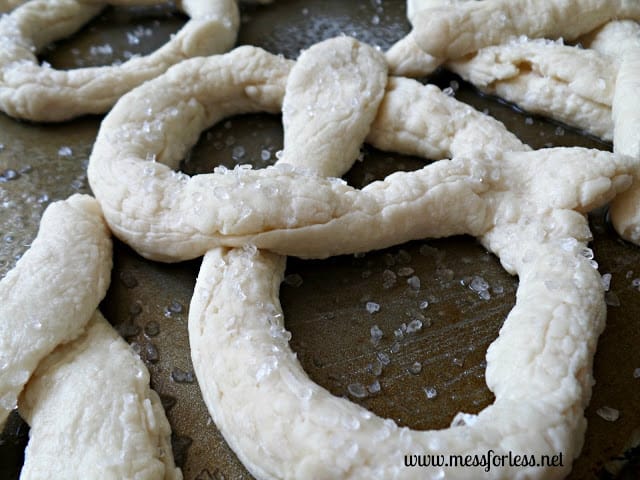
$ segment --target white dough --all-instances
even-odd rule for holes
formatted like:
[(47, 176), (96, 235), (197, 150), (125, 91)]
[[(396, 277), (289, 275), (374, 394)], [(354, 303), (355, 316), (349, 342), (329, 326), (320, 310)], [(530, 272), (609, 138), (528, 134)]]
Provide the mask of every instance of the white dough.
[(173, 463), (170, 439), (171, 431), (158, 395), (149, 386), (149, 374), (144, 364), (97, 310), (89, 322), (84, 333), (76, 340), (60, 346), (41, 363), (23, 392), (20, 403), (20, 412), (31, 427), (20, 479), (54, 479), (77, 480), (93, 479), (116, 480), (132, 479), (139, 480), (180, 480), (183, 476)]
[(110, 282), (112, 259), (112, 250), (110, 234), (103, 220), (98, 203), (92, 197), (76, 195), (63, 202), (52, 203), (44, 213), (38, 234), (32, 244), (15, 266), (0, 282), (0, 425), (4, 423), (9, 412), (16, 407), (17, 398), (38, 364), (60, 344), (70, 341), (80, 335), (105, 294)]
[(73, 33), (102, 10), (108, 3), (130, 5), (164, 3), (159, 0), (121, 0), (84, 2), (79, 0), (31, 0), (0, 18), (0, 110), (14, 117), (36, 121), (62, 121), (85, 114), (105, 113), (125, 93), (140, 84), (163, 73), (172, 65), (187, 58), (224, 52), (234, 45), (239, 24), (239, 14), (235, 0), (185, 0), (180, 3), (183, 11), (192, 18), (164, 46), (149, 55), (131, 59), (118, 66), (90, 67), (64, 71), (37, 64), (36, 53), (50, 43)]

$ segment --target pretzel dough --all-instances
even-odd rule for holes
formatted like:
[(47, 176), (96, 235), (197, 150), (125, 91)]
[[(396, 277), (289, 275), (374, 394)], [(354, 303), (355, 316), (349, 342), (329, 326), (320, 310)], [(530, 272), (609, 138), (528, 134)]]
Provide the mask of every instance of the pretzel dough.
[[(234, 45), (239, 24), (239, 14), (235, 0), (184, 0), (181, 5), (185, 13), (192, 18), (167, 44), (148, 56), (135, 57), (118, 66), (89, 67), (66, 71), (61, 71), (38, 64), (36, 53), (49, 43), (73, 33), (105, 7), (108, 2), (85, 2), (78, 0), (32, 0), (0, 18), (0, 110), (14, 117), (36, 121), (62, 121), (84, 114), (105, 112), (126, 92), (147, 80), (159, 75), (172, 65), (186, 58), (224, 52)], [(157, 4), (161, 0), (116, 0), (108, 3), (121, 4)]]
[[(101, 215), (99, 205), (92, 197), (76, 195), (63, 202), (57, 202), (50, 205), (43, 215), (39, 231), (30, 248), (0, 282), (0, 391), (0, 424), (4, 424), (7, 416), (16, 406), (18, 396), (40, 362), (58, 346), (79, 336), (105, 294), (109, 284), (112, 261), (112, 251), (110, 235)], [(38, 295), (33, 295), (36, 286)]]
[(627, 19), (640, 20), (640, 3), (634, 0), (485, 0), (481, 1), (460, 2), (453, 8), (446, 6), (427, 8), (415, 13), (413, 19), (413, 35), (420, 48), (434, 57), (456, 59), (487, 46), (502, 44), (511, 38), (523, 35), (533, 38), (544, 38), (572, 40), (595, 29), (613, 19)]
[(144, 364), (131, 350), (129, 346), (96, 310), (81, 337), (72, 342), (59, 347), (41, 363), (23, 392), (20, 402), (20, 412), (31, 426), (29, 442), (25, 452), (25, 462), (21, 472), (21, 479), (99, 479), (175, 480), (182, 479), (182, 473), (174, 466), (170, 440), (171, 431), (158, 395), (149, 388), (149, 374)]
[[(402, 220), (433, 200), (402, 187), (402, 173), (392, 177), (386, 182), (373, 184), (360, 193), (339, 182), (279, 167), (255, 171), (240, 169), (190, 178), (172, 171), (197, 139), (201, 130), (231, 114), (255, 111), (277, 112), (280, 108), (286, 80), (292, 63), (253, 47), (241, 47), (224, 56), (187, 61), (125, 96), (105, 118), (92, 151), (88, 173), (90, 184), (114, 233), (146, 257), (166, 261), (178, 261), (199, 256), (215, 245), (241, 246), (247, 241), (280, 253), (320, 257), (347, 251), (365, 250), (420, 237), (422, 228)], [(385, 96), (367, 139), (373, 145), (411, 154), (424, 154), (434, 159), (451, 154), (464, 156), (475, 149), (488, 149), (492, 151), (528, 149), (500, 123), (445, 95), (432, 86), (424, 86), (407, 79), (391, 79)], [(317, 238), (321, 230), (336, 236), (336, 241), (329, 244)], [(350, 232), (362, 231), (363, 235), (353, 236), (340, 229), (351, 221)], [(398, 222), (398, 226), (386, 229), (383, 237), (374, 229)], [(384, 204), (389, 201), (405, 207), (386, 209)], [(422, 187), (425, 191), (438, 182), (429, 180)], [(149, 106), (153, 112), (153, 118), (145, 116)], [(200, 82), (186, 82), (191, 78), (207, 79)], [(303, 123), (308, 123), (310, 118), (305, 110)], [(454, 167), (442, 165), (442, 171)], [(312, 190), (304, 184), (315, 184)]]
[(612, 59), (593, 50), (581, 49), (543, 40), (524, 40), (482, 49), (469, 60), (447, 62), (447, 67), (485, 92), (495, 95), (515, 103), (526, 111), (548, 116), (579, 128), (601, 138), (611, 141), (613, 137), (613, 123), (611, 117), (611, 106), (618, 67)]
[[(636, 35), (624, 46), (620, 69), (616, 82), (616, 89), (613, 101), (612, 113), (615, 127), (614, 132), (614, 151), (622, 154), (632, 156), (640, 166), (640, 99), (638, 93), (640, 89), (640, 34), (636, 30)], [(640, 245), (640, 185), (636, 182), (630, 190), (614, 200), (610, 209), (611, 219), (615, 228), (622, 237)]]
[[(552, 151), (512, 153), (528, 160), (528, 167), (512, 164), (511, 154), (498, 162), (489, 158), (468, 163), (469, 168), (495, 172), (482, 178), (496, 195), (483, 206), (483, 199), (460, 192), (450, 198), (446, 187), (462, 180), (460, 173), (450, 175), (451, 184), (441, 177), (437, 191), (442, 211), (453, 205), (449, 219), (440, 217), (437, 227), (459, 232), (459, 209), (484, 217), (495, 206), (493, 222), (481, 240), (501, 257), (508, 270), (521, 276), (517, 302), (488, 353), (487, 382), (496, 395), (495, 404), (483, 410), (470, 425), (438, 431), (419, 432), (399, 427), (391, 420), (384, 420), (342, 398), (336, 398), (310, 380), (289, 348), (277, 294), (284, 270), (283, 258), (248, 247), (232, 250), (216, 248), (205, 255), (190, 308), (189, 328), (193, 362), (203, 395), (216, 424), (247, 468), (259, 479), (336, 478), (463, 478), (560, 478), (571, 468), (545, 469), (528, 468), (500, 469), (488, 475), (480, 469), (403, 469), (403, 455), (411, 452), (471, 455), (492, 449), (499, 454), (509, 451), (540, 455), (560, 452), (573, 459), (579, 452), (585, 427), (583, 412), (590, 395), (592, 358), (605, 315), (602, 284), (597, 273), (580, 253), (589, 236), (585, 217), (569, 210), (576, 207), (589, 208), (614, 194), (616, 182), (628, 184), (629, 177), (609, 182), (593, 169), (597, 164), (611, 172), (612, 159), (602, 157), (586, 163), (587, 177), (580, 178), (582, 150), (558, 149)], [(351, 142), (350, 133), (334, 126), (334, 138), (339, 142)], [(423, 169), (428, 172), (466, 162), (442, 161)], [(555, 153), (565, 155), (563, 163), (549, 159)], [(294, 69), (303, 68), (308, 59), (302, 56)], [(298, 95), (301, 90), (288, 90), (284, 99)], [(405, 188), (419, 190), (414, 182), (406, 182)], [(325, 157), (322, 161), (331, 166), (335, 161)], [(428, 217), (440, 214), (431, 207)], [(334, 235), (319, 235), (334, 242)], [(319, 61), (327, 61), (320, 50)], [(527, 169), (538, 174), (527, 176)]]

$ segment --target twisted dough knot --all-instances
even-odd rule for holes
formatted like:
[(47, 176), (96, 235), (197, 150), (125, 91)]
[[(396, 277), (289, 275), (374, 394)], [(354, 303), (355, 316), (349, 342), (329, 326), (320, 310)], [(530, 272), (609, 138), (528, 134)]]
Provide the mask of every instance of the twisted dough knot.
[(0, 18), (0, 110), (17, 118), (35, 121), (62, 121), (85, 114), (105, 113), (126, 92), (165, 71), (171, 66), (187, 58), (225, 52), (234, 45), (239, 25), (239, 13), (235, 0), (185, 0), (178, 3), (190, 19), (164, 46), (147, 56), (135, 57), (119, 65), (83, 68), (65, 71), (38, 64), (36, 53), (53, 41), (70, 35), (109, 5), (150, 5), (164, 3), (159, 0), (120, 0), (102, 1), (60, 0), (30, 0)]
[[(415, 76), (429, 74), (441, 63), (486, 92), (500, 96), (531, 112), (549, 116), (614, 143), (614, 151), (633, 157), (640, 163), (640, 98), (637, 94), (640, 83), (640, 6), (636, 1), (616, 0), (529, 1), (484, 0), (478, 3), (462, 0), (452, 4), (441, 0), (408, 0), (408, 12), (414, 28), (410, 34), (391, 48), (386, 55), (394, 73)], [(635, 185), (611, 203), (611, 218), (616, 231), (625, 239), (640, 245), (640, 185)], [(586, 49), (564, 45), (564, 40), (574, 41)]]
[(20, 413), (31, 426), (21, 478), (129, 478), (179, 480), (183, 475), (174, 465), (170, 442), (171, 430), (158, 395), (149, 387), (149, 374), (144, 364), (96, 309), (109, 287), (112, 262), (112, 243), (97, 201), (85, 195), (75, 195), (64, 201), (52, 203), (44, 213), (38, 234), (29, 249), (0, 283), (0, 427), (18, 403)]
[[(302, 54), (296, 64), (252, 47), (241, 47), (224, 56), (186, 61), (123, 97), (104, 120), (90, 159), (88, 174), (92, 188), (114, 233), (149, 258), (172, 262), (205, 255), (190, 308), (189, 329), (194, 368), (211, 415), (229, 444), (257, 478), (477, 478), (488, 474), (477, 469), (402, 469), (402, 454), (411, 451), (467, 455), (489, 450), (578, 456), (585, 428), (584, 409), (590, 396), (592, 356), (606, 316), (601, 280), (591, 261), (583, 255), (590, 235), (583, 213), (606, 202), (630, 185), (637, 172), (632, 158), (580, 148), (531, 151), (500, 124), (430, 87), (405, 79), (388, 79), (384, 59), (376, 50), (344, 37), (319, 43)], [(475, 416), (457, 416), (454, 428), (421, 432), (402, 428), (324, 390), (309, 380), (289, 347), (277, 296), (285, 260), (274, 253), (313, 257), (363, 251), (413, 239), (470, 233), (500, 257), (505, 269), (521, 277), (516, 304), (487, 355), (487, 384), (497, 397), (495, 403)], [(276, 166), (257, 171), (242, 167), (191, 177), (172, 171), (204, 129), (227, 116), (246, 112), (282, 110), (286, 145)], [(379, 147), (454, 159), (437, 161), (415, 172), (394, 174), (359, 191), (328, 175), (340, 175), (348, 168), (365, 140)], [(569, 462), (562, 468), (537, 467), (491, 471), (493, 478), (555, 478), (567, 473)]]

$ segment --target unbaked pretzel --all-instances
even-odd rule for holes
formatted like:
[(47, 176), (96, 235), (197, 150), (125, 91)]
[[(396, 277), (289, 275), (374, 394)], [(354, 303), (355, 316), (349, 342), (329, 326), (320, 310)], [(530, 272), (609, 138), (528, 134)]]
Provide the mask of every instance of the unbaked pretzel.
[[(602, 284), (597, 272), (583, 253), (590, 235), (585, 217), (572, 209), (593, 207), (615, 193), (615, 183), (628, 184), (629, 178), (608, 181), (619, 161), (601, 152), (588, 162), (584, 150), (558, 149), (552, 152), (527, 152), (513, 153), (531, 163), (515, 165), (511, 155), (501, 161), (485, 158), (465, 164), (493, 189), (492, 179), (508, 177), (511, 182), (495, 190), (492, 202), (500, 215), (480, 240), (500, 257), (506, 269), (521, 276), (517, 302), (487, 354), (487, 382), (497, 401), (476, 416), (459, 415), (451, 428), (438, 431), (414, 431), (378, 417), (343, 398), (336, 398), (310, 380), (289, 348), (277, 291), (285, 269), (282, 257), (260, 251), (250, 245), (240, 249), (215, 248), (205, 254), (190, 307), (189, 330), (194, 368), (204, 397), (214, 421), (240, 459), (257, 479), (337, 478), (354, 479), (420, 478), (561, 478), (570, 468), (569, 462), (558, 468), (497, 468), (488, 472), (482, 468), (403, 468), (403, 456), (410, 453), (475, 455), (491, 451), (500, 454), (552, 455), (562, 451), (568, 460), (578, 455), (586, 424), (583, 413), (590, 396), (592, 359), (598, 335), (604, 327), (605, 309)], [(345, 58), (330, 40), (317, 45), (302, 54), (290, 74), (308, 89), (287, 88), (284, 105), (305, 103), (327, 85), (307, 72), (307, 64), (325, 63), (326, 78), (343, 67), (336, 59)], [(481, 198), (458, 191), (457, 203), (448, 190), (464, 180), (463, 171), (453, 169), (442, 176), (433, 194), (441, 200), (440, 209), (452, 215), (447, 221), (428, 208), (421, 215), (438, 217), (452, 233), (459, 233), (458, 211), (473, 202), (476, 216), (486, 217)], [(322, 134), (345, 146), (364, 138), (362, 125), (354, 125), (351, 132), (329, 121), (331, 114), (329, 109), (315, 112), (327, 120)], [(413, 173), (402, 175), (404, 188), (420, 190)], [(332, 170), (337, 160), (326, 156), (317, 167), (318, 171)], [(425, 168), (431, 172), (459, 162), (442, 161)], [(316, 232), (325, 243), (337, 240), (320, 229)], [(305, 146), (306, 137), (289, 139), (298, 146)], [(310, 192), (317, 188), (314, 176), (307, 181)], [(361, 90), (354, 104), (367, 98), (367, 92)], [(589, 173), (579, 178), (583, 160)], [(360, 77), (350, 74), (351, 81), (358, 85)], [(468, 223), (464, 233), (476, 234)], [(303, 158), (289, 156), (285, 147), (282, 158)], [(543, 176), (528, 176), (527, 169)], [(548, 186), (541, 192), (537, 181)]]
[(0, 397), (0, 424), (4, 422), (18, 400), (20, 411), (31, 427), (21, 479), (46, 478), (182, 479), (181, 471), (174, 466), (170, 440), (170, 428), (158, 396), (149, 386), (149, 373), (142, 362), (96, 309), (109, 286), (112, 260), (111, 240), (96, 200), (85, 195), (74, 195), (65, 201), (52, 203), (45, 211), (35, 240), (13, 269), (0, 282)]
[[(551, 149), (532, 152), (499, 125), (427, 86), (400, 79), (390, 81), (379, 115), (403, 112), (407, 125), (397, 120), (381, 137), (410, 151), (434, 149), (448, 156), (458, 147), (465, 153), (458, 158), (434, 163), (417, 172), (395, 174), (360, 191), (316, 173), (337, 174), (345, 170), (345, 151), (353, 158), (359, 141), (376, 139), (370, 115), (353, 116), (375, 105), (376, 52), (345, 38), (320, 43), (301, 56), (291, 75), (283, 106), (286, 128), (283, 158), (293, 163), (310, 155), (317, 163), (311, 172), (282, 164), (256, 172), (243, 168), (190, 178), (171, 171), (198, 137), (201, 130), (227, 115), (256, 110), (278, 111), (291, 63), (249, 46), (221, 57), (189, 60), (125, 96), (106, 117), (91, 155), (88, 177), (114, 231), (145, 256), (167, 260), (195, 257), (207, 250), (190, 310), (190, 337), (194, 366), (208, 407), (222, 432), (248, 468), (259, 478), (389, 478), (395, 474), (424, 476), (425, 471), (401, 471), (401, 451), (471, 453), (487, 448), (577, 456), (585, 425), (583, 411), (591, 391), (590, 363), (605, 312), (599, 275), (580, 253), (590, 237), (584, 213), (628, 187), (636, 173), (630, 158), (584, 149)], [(460, 233), (476, 235), (500, 257), (507, 271), (521, 275), (518, 303), (488, 354), (487, 380), (499, 401), (479, 415), (475, 425), (436, 432), (414, 432), (378, 418), (312, 384), (288, 349), (276, 297), (283, 260), (255, 250), (255, 246), (308, 257), (358, 251), (407, 240)], [(430, 106), (437, 119), (452, 118), (460, 131), (428, 136), (443, 125), (429, 121), (429, 111), (404, 108), (426, 97), (443, 100)], [(323, 126), (316, 132), (335, 143), (321, 156), (307, 126), (292, 136), (289, 128), (302, 122)], [(533, 427), (509, 419), (507, 411), (544, 418)], [(477, 477), (477, 470), (446, 472), (451, 475)], [(233, 251), (213, 247), (218, 245), (254, 245)], [(185, 85), (181, 80), (195, 74), (204, 81)], [(269, 432), (269, 419), (279, 413), (275, 432)], [(332, 443), (330, 431), (343, 432), (345, 436)], [(340, 78), (340, 91), (333, 91), (332, 77)], [(538, 331), (549, 331), (551, 336), (536, 341)], [(522, 475), (542, 475), (541, 471), (524, 470)], [(154, 118), (145, 117), (145, 108), (152, 107)], [(415, 137), (420, 130), (428, 132), (423, 140)], [(510, 362), (495, 361), (509, 353)], [(513, 470), (495, 475), (513, 477)], [(268, 406), (257, 401), (269, 397)], [(362, 450), (355, 455), (354, 441)]]
[(186, 58), (224, 52), (234, 45), (239, 24), (239, 14), (235, 0), (183, 0), (180, 4), (185, 13), (191, 17), (184, 27), (162, 47), (150, 55), (133, 58), (117, 66), (90, 67), (64, 71), (38, 64), (35, 54), (52, 41), (70, 35), (109, 4), (131, 5), (140, 4), (158, 4), (161, 0), (120, 0), (87, 2), (78, 0), (31, 0), (0, 18), (0, 110), (14, 117), (36, 121), (60, 121), (91, 113), (105, 113), (120, 96), (134, 87), (166, 71), (168, 67)]

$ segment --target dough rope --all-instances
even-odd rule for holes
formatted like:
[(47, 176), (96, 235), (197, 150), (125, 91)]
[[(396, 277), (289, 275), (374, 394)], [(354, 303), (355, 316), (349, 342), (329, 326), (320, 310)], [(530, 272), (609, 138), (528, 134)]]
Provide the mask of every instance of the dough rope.
[(174, 466), (170, 440), (171, 431), (159, 397), (149, 386), (149, 372), (144, 364), (99, 312), (95, 311), (83, 334), (74, 341), (60, 346), (40, 364), (21, 396), (20, 413), (31, 426), (21, 479), (84, 479), (95, 478), (117, 480), (125, 479), (182, 480), (182, 472)]
[[(640, 87), (640, 28), (636, 23), (635, 37), (624, 47), (620, 67), (616, 81), (616, 87), (613, 100), (612, 113), (614, 124), (614, 151), (632, 157), (640, 166), (640, 101), (638, 94)], [(612, 202), (610, 210), (612, 222), (617, 232), (624, 238), (640, 246), (640, 185), (636, 182), (629, 190)]]
[(456, 2), (455, 8), (445, 5), (422, 9), (414, 14), (412, 22), (414, 27), (413, 34), (416, 42), (422, 50), (435, 57), (456, 59), (485, 47), (504, 43), (514, 37), (524, 35), (531, 38), (562, 38), (571, 41), (614, 19), (625, 19), (640, 20), (640, 4), (632, 0), (484, 0)]
[[(571, 460), (579, 454), (586, 425), (583, 413), (590, 397), (592, 360), (598, 336), (604, 326), (606, 310), (600, 276), (583, 253), (590, 235), (585, 217), (572, 209), (587, 209), (611, 195), (617, 181), (628, 184), (629, 178), (610, 181), (599, 174), (616, 171), (617, 158), (606, 155), (583, 164), (571, 162), (572, 155), (583, 160), (584, 151), (557, 148), (558, 157), (545, 164), (528, 166), (539, 175), (522, 179), (528, 168), (503, 160), (485, 159), (485, 168), (502, 168), (499, 173), (513, 180), (490, 201), (505, 217), (482, 234), (481, 241), (500, 257), (506, 269), (520, 276), (517, 303), (487, 354), (487, 384), (497, 397), (495, 403), (474, 416), (458, 416), (450, 429), (421, 432), (399, 427), (391, 420), (384, 420), (345, 399), (335, 397), (308, 378), (290, 348), (277, 295), (284, 270), (284, 258), (246, 245), (241, 249), (214, 248), (205, 254), (190, 307), (189, 330), (194, 368), (207, 406), (218, 428), (251, 473), (259, 479), (336, 478), (355, 479), (386, 478), (562, 478), (570, 468), (570, 462), (559, 468), (505, 468), (484, 472), (482, 468), (420, 469), (403, 468), (403, 455), (409, 452), (473, 455), (493, 449), (498, 455), (510, 451), (523, 454), (552, 455), (561, 452)], [(453, 207), (448, 213), (456, 217), (459, 207), (484, 218), (482, 202), (467, 193), (448, 198), (447, 183), (440, 177), (438, 194), (441, 209)], [(334, 59), (337, 48), (329, 41), (316, 45), (300, 57), (291, 74), (307, 70), (307, 64), (325, 60), (327, 70), (341, 68)], [(351, 133), (330, 122), (336, 142), (352, 145)], [(306, 102), (307, 98), (297, 99), (303, 90), (287, 85), (284, 104)], [(337, 170), (334, 158), (324, 158), (317, 171)], [(536, 155), (547, 158), (547, 153), (522, 151), (512, 153), (533, 162)], [(538, 186), (518, 188), (537, 181), (547, 185), (544, 200)], [(464, 221), (454, 227), (478, 235)], [(456, 164), (455, 160), (430, 165), (433, 169)], [(323, 242), (335, 242), (334, 236), (320, 234)], [(583, 165), (592, 173), (579, 177)], [(464, 174), (445, 172), (458, 180)], [(354, 133), (364, 130), (358, 125), (351, 125)], [(330, 118), (330, 110), (315, 113)], [(477, 161), (471, 168), (481, 169), (483, 162)], [(296, 144), (304, 146), (306, 138), (298, 138)], [(415, 188), (413, 183), (404, 183), (404, 189)], [(548, 205), (544, 212), (534, 205)], [(368, 98), (363, 90), (358, 99)], [(362, 124), (371, 121), (363, 115)], [(282, 158), (289, 158), (285, 147)], [(568, 156), (560, 162), (560, 153)]]
[(0, 18), (0, 110), (17, 118), (35, 121), (61, 121), (85, 114), (105, 113), (126, 92), (146, 81), (159, 75), (172, 65), (190, 57), (223, 53), (234, 45), (239, 24), (239, 13), (235, 0), (184, 0), (180, 6), (191, 19), (164, 46), (147, 56), (135, 57), (117, 66), (90, 67), (64, 71), (37, 64), (36, 52), (53, 41), (72, 34), (109, 4), (157, 4), (160, 0), (117, 0), (109, 2), (85, 2), (77, 0), (31, 0)]
[[(390, 147), (402, 153), (424, 153), (447, 157), (453, 154), (457, 160), (440, 162), (413, 173), (397, 173), (357, 191), (340, 181), (322, 178), (315, 173), (282, 165), (255, 171), (241, 167), (190, 177), (173, 171), (204, 128), (232, 114), (260, 111), (275, 112), (281, 108), (284, 86), (292, 63), (253, 47), (240, 47), (227, 55), (186, 61), (125, 96), (104, 119), (92, 152), (88, 172), (90, 185), (114, 234), (147, 258), (164, 261), (179, 261), (200, 256), (215, 246), (239, 246), (248, 243), (279, 253), (307, 257), (324, 257), (335, 254), (376, 249), (417, 238), (451, 235), (462, 232), (448, 228), (448, 224), (463, 225), (476, 236), (485, 232), (491, 223), (491, 208), (482, 217), (471, 201), (453, 214), (439, 206), (443, 189), (450, 199), (492, 197), (489, 191), (506, 189), (500, 169), (525, 168), (528, 162), (550, 162), (562, 157), (589, 164), (591, 159), (610, 159), (612, 170), (604, 175), (618, 177), (612, 191), (619, 192), (628, 186), (634, 171), (627, 157), (614, 157), (607, 153), (577, 149), (567, 156), (565, 150), (516, 153), (509, 150), (530, 150), (501, 125), (431, 87), (400, 79), (391, 80), (374, 126), (366, 137), (375, 146)], [(477, 168), (481, 157), (500, 158), (504, 166), (492, 165), (495, 171)], [(293, 112), (304, 115), (302, 123), (312, 122), (306, 107)], [(315, 116), (322, 113), (321, 102), (310, 107)], [(202, 78), (201, 82), (185, 83), (185, 78)], [(333, 237), (332, 243), (320, 240), (324, 235)], [(419, 213), (430, 210), (429, 217)], [(451, 126), (460, 130), (452, 134)]]
[[(16, 406), (18, 396), (39, 363), (59, 345), (70, 341), (80, 335), (108, 288), (112, 263), (112, 250), (110, 234), (101, 216), (98, 203), (92, 198), (85, 196), (72, 196), (67, 201), (51, 204), (43, 215), (39, 231), (30, 248), (0, 282), (0, 397), (0, 424), (4, 424), (8, 415)], [(33, 295), (34, 290), (38, 291), (39, 295)]]
[(93, 478), (182, 479), (182, 473), (174, 466), (170, 440), (171, 431), (158, 396), (149, 386), (149, 373), (142, 362), (96, 309), (104, 296), (110, 283), (112, 252), (110, 233), (104, 221), (97, 200), (85, 195), (75, 195), (64, 201), (52, 203), (45, 211), (35, 240), (16, 265), (0, 282), (0, 398), (0, 423), (4, 423), (9, 412), (19, 404), (20, 412), (31, 427), (21, 479), (45, 479), (54, 478), (77, 479)]
[[(435, 58), (418, 48), (417, 29), (386, 52), (393, 72), (415, 76), (428, 74), (442, 64), (485, 92), (499, 96), (530, 112), (552, 117), (614, 143), (614, 151), (636, 158), (640, 163), (640, 143), (637, 133), (640, 129), (640, 107), (636, 93), (640, 84), (640, 24), (631, 20), (617, 20), (600, 25), (598, 29), (576, 38), (584, 49), (546, 40), (515, 39), (499, 45), (485, 47), (461, 59)], [(612, 202), (610, 210), (613, 225), (620, 237), (640, 245), (640, 187), (633, 187)], [(575, 5), (601, 21), (608, 15), (601, 15), (606, 10), (617, 8), (621, 17), (627, 15), (637, 19), (634, 2), (594, 2), (582, 0)], [(464, 0), (448, 10), (447, 19), (457, 14), (475, 16), (475, 10), (483, 10), (482, 4), (495, 5), (494, 0), (486, 0), (468, 5)], [(441, 0), (409, 1), (412, 21), (438, 8)], [(573, 26), (558, 25), (545, 33), (574, 38)], [(550, 13), (554, 3), (550, 2), (540, 13)], [(516, 34), (532, 34), (525, 27)], [(440, 5), (441, 14), (445, 7)]]

